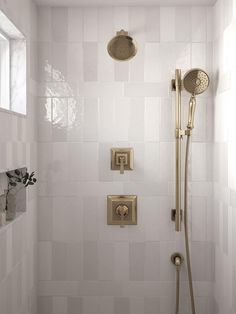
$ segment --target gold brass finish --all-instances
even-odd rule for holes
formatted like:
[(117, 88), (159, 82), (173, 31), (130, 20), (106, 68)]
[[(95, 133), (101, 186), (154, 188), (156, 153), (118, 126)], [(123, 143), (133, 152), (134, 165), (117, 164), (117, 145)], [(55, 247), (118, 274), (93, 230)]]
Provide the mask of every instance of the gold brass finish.
[(194, 117), (196, 105), (196, 100), (195, 96), (204, 92), (208, 87), (210, 82), (209, 77), (206, 72), (200, 69), (192, 69), (186, 73), (183, 79), (183, 85), (186, 91), (188, 91), (191, 95), (191, 97), (189, 103), (189, 111), (187, 128), (191, 130), (194, 128)]
[[(177, 210), (173, 209), (171, 211), (171, 220), (175, 222), (176, 216), (176, 211)], [(181, 218), (181, 223), (183, 219), (183, 211), (181, 208), (180, 214)]]
[(181, 88), (182, 84), (181, 79), (181, 71), (180, 69), (176, 69), (175, 74), (175, 81), (176, 99), (175, 110), (176, 122), (175, 120), (176, 126), (176, 159), (175, 164), (176, 162), (176, 176), (175, 197), (176, 208), (175, 223), (175, 230), (177, 231), (181, 231), (181, 142), (182, 138), (181, 131), (182, 133), (181, 124)]
[(108, 42), (107, 50), (110, 56), (114, 59), (120, 61), (124, 61), (129, 60), (135, 56), (137, 52), (137, 44), (135, 40), (127, 34), (129, 33), (121, 29), (121, 31), (117, 32), (116, 36), (110, 40), (109, 44)]
[(127, 225), (137, 225), (137, 196), (133, 195), (108, 195), (107, 198), (107, 224), (110, 225), (118, 225), (122, 226)]
[(124, 174), (124, 171), (127, 170), (133, 170), (133, 149), (131, 148), (111, 148), (111, 170), (119, 170), (120, 172), (120, 174)]
[(177, 252), (175, 254), (174, 252), (171, 256), (171, 261), (176, 267), (180, 267), (183, 262), (184, 262), (184, 258), (183, 255)]
[(193, 95), (197, 95), (202, 93), (208, 88), (210, 80), (208, 74), (204, 71), (200, 69), (195, 68), (188, 71), (184, 76), (183, 81), (183, 85), (186, 91)]

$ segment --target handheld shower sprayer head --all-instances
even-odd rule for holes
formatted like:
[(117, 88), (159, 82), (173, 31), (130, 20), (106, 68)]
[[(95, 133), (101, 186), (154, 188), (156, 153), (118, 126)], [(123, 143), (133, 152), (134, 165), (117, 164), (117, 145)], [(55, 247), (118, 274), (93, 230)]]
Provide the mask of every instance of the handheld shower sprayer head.
[(195, 96), (204, 92), (205, 92), (208, 87), (210, 82), (209, 77), (206, 72), (200, 69), (192, 69), (186, 73), (183, 79), (183, 85), (186, 91), (188, 91), (191, 95), (191, 97), (189, 103), (189, 111), (187, 128), (192, 130), (194, 127), (194, 116), (196, 105), (196, 98)]

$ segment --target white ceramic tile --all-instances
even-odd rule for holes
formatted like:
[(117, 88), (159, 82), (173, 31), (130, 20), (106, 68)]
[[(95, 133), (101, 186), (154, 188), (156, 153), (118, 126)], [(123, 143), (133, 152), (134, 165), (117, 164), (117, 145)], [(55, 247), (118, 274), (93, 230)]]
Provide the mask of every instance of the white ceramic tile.
[(40, 241), (48, 241), (52, 240), (52, 198), (43, 197), (39, 197), (38, 202), (38, 237)]
[(98, 247), (99, 263), (99, 280), (113, 280), (114, 278), (114, 244), (112, 243), (99, 243)]
[[(170, 194), (173, 183), (174, 129), (174, 94), (170, 93), (170, 79), (174, 77), (174, 71), (177, 66), (184, 72), (192, 66), (201, 67), (211, 71), (212, 47), (203, 43), (210, 39), (210, 8), (138, 6), (132, 7), (98, 7), (41, 9), (42, 21), (52, 24), (53, 44), (53, 61), (50, 60), (51, 32), (46, 33), (46, 26), (42, 27), (40, 38), (45, 43), (40, 46), (40, 80), (47, 84), (39, 84), (39, 95), (55, 96), (52, 109), (50, 101), (42, 100), (38, 118), (39, 140), (39, 195), (44, 195), (39, 202), (39, 231), (40, 239), (53, 246), (53, 261), (47, 265), (52, 267), (52, 279), (39, 281), (39, 295), (52, 297), (41, 299), (39, 309), (51, 314), (56, 312), (70, 314), (80, 312), (84, 314), (144, 314), (173, 312), (174, 304), (169, 302), (174, 293), (174, 269), (169, 260), (172, 253), (183, 248), (182, 242), (174, 231), (174, 224), (170, 220), (170, 210), (174, 201)], [(207, 305), (206, 295), (214, 293), (204, 286), (205, 275), (212, 289), (213, 272), (213, 245), (204, 241), (212, 241), (210, 220), (212, 191), (211, 174), (211, 148), (206, 142), (212, 139), (210, 133), (212, 112), (208, 101), (201, 97), (198, 101), (196, 116), (196, 129), (193, 137), (195, 149), (192, 153), (194, 181), (191, 185), (193, 216), (191, 235), (195, 245), (191, 250), (203, 257), (195, 267), (194, 275), (203, 285), (197, 291), (197, 308), (205, 314), (210, 314), (212, 308)], [(138, 194), (138, 226), (129, 226), (123, 229), (106, 225), (106, 198), (107, 194)], [(106, 43), (121, 29), (128, 30), (138, 43), (138, 53), (131, 61), (122, 63), (113, 61), (106, 52)], [(122, 176), (110, 170), (110, 149), (114, 146), (132, 146), (135, 153), (135, 170)], [(217, 219), (222, 220), (220, 224), (220, 248), (225, 254), (230, 230), (226, 222), (230, 219), (222, 213)], [(14, 164), (23, 159), (21, 148), (8, 142), (8, 164)], [(12, 120), (11, 138), (19, 139), (18, 122)], [(186, 269), (182, 269), (183, 294), (187, 294)], [(215, 129), (222, 129), (216, 134), (217, 141), (222, 139), (224, 123), (218, 123)], [(226, 168), (221, 166), (216, 175), (224, 182)], [(184, 295), (181, 305), (184, 314), (188, 309), (188, 299)], [(225, 110), (225, 105), (220, 110), (216, 105), (218, 121)], [(217, 154), (217, 163), (224, 163), (226, 159)], [(14, 234), (14, 245), (21, 248), (23, 239), (18, 243)], [(22, 249), (18, 249), (18, 253), (14, 253), (13, 260), (17, 261)], [(42, 270), (42, 276), (50, 278), (47, 268)], [(226, 76), (221, 76), (225, 86), (230, 86)], [(194, 29), (198, 18), (204, 23)], [(52, 62), (54, 70), (53, 78), (55, 82), (51, 83)], [(206, 270), (199, 269), (204, 260)], [(220, 97), (218, 104), (227, 98)], [(182, 102), (187, 103), (188, 99), (184, 97)], [(225, 193), (219, 188), (222, 198)], [(30, 144), (28, 151), (33, 152)], [(52, 186), (51, 179), (55, 180)]]
[(39, 280), (51, 280), (52, 268), (51, 270), (52, 264), (52, 246), (51, 242), (39, 242), (39, 249), (38, 253), (39, 255), (38, 272), (38, 276)]
[(166, 84), (160, 83), (126, 83), (124, 87), (124, 95), (128, 97), (164, 97), (168, 95), (168, 86), (167, 88)]
[(116, 97), (114, 107), (114, 128), (113, 126), (114, 134), (114, 140), (122, 142), (124, 141), (128, 141), (129, 133), (130, 109), (131, 111), (130, 104), (130, 99), (125, 97), (119, 98), (121, 97)]
[(7, 268), (7, 258), (6, 260), (7, 252), (7, 245), (6, 240), (7, 242), (6, 232), (2, 233), (1, 232), (0, 239), (0, 246), (2, 250), (3, 254), (1, 254), (0, 263), (1, 268), (0, 273), (0, 281), (2, 281), (6, 274)]
[(114, 28), (117, 30), (122, 30), (120, 29), (129, 30), (129, 8), (127, 7), (121, 6), (117, 6), (115, 7), (114, 8)]
[(129, 314), (130, 312), (130, 301), (128, 297), (117, 297), (115, 298), (114, 299), (114, 314), (124, 313), (125, 314)]
[(83, 300), (83, 312), (86, 314), (97, 314), (98, 312), (98, 307), (99, 301), (98, 297), (94, 296), (92, 297), (84, 297)]
[(160, 40), (163, 42), (167, 42), (174, 41), (175, 39), (175, 8), (171, 7), (161, 7), (160, 10)]
[(115, 62), (114, 65), (114, 77), (115, 81), (128, 81), (129, 79), (129, 63), (127, 62)]
[(84, 148), (82, 144), (83, 143), (69, 143), (68, 146), (68, 174), (70, 179), (76, 181), (80, 181), (84, 180), (85, 171), (84, 168)]
[(67, 78), (67, 45), (63, 43), (53, 43), (52, 48), (52, 79), (57, 82), (60, 81), (65, 81)]
[(131, 101), (130, 106), (130, 110), (129, 129), (129, 140), (132, 141), (143, 141), (144, 137), (144, 99), (140, 98), (132, 98)]
[(145, 149), (144, 175), (145, 181), (152, 182), (158, 182), (160, 179), (160, 170), (161, 170), (159, 165), (160, 161), (160, 144), (158, 143), (146, 143), (145, 145)]
[(159, 42), (160, 40), (160, 8), (156, 6), (150, 6), (152, 7), (147, 7), (145, 8), (146, 12), (146, 41), (149, 42)]
[(79, 85), (78, 92), (80, 96), (89, 97), (112, 97), (119, 96), (117, 97), (123, 96), (123, 84), (119, 82), (114, 83), (106, 82), (102, 83), (98, 82), (98, 83), (91, 82), (87, 82)]
[(98, 162), (99, 158), (98, 143), (85, 143), (84, 146), (84, 177), (85, 181), (97, 181), (98, 179), (98, 169), (99, 167)]
[(114, 272), (115, 280), (127, 280), (127, 279), (129, 276), (129, 246), (127, 242), (116, 242), (115, 245), (115, 249), (114, 253), (115, 259), (115, 265)]
[(98, 102), (96, 98), (85, 98), (84, 103), (84, 140), (91, 141), (96, 141), (98, 137), (97, 132), (98, 134)]
[(84, 280), (97, 280), (98, 278), (98, 247), (97, 242), (93, 241), (95, 242), (84, 242), (83, 263), (83, 272)]
[(175, 38), (177, 42), (189, 42), (191, 38), (191, 9), (188, 7), (177, 7), (175, 10)]
[(63, 181), (67, 180), (68, 176), (68, 147), (66, 143), (55, 143), (53, 144), (52, 165), (53, 181), (58, 181), (62, 180)]
[(169, 142), (164, 142), (160, 143), (160, 177), (161, 181), (165, 180), (169, 180), (170, 181), (174, 180), (174, 161), (172, 157), (174, 154), (174, 147), (173, 143)]
[(144, 173), (145, 155), (145, 147), (143, 143), (135, 143), (131, 145), (133, 147), (134, 151), (134, 169), (130, 174), (130, 180), (135, 181), (143, 181), (144, 179)]
[(67, 250), (66, 269), (66, 280), (71, 281), (78, 280), (82, 280), (82, 266), (83, 268), (82, 261), (82, 253), (83, 255), (82, 245), (79, 243), (73, 243), (67, 245)]
[(52, 280), (59, 281), (66, 280), (66, 265), (67, 251), (67, 247), (65, 243), (57, 242), (53, 242), (52, 245)]
[(86, 81), (97, 81), (98, 69), (98, 47), (97, 43), (93, 42), (86, 42), (83, 44), (83, 48), (84, 72), (83, 74), (85, 82)]
[(134, 82), (143, 82), (144, 80), (144, 70), (145, 52), (145, 48), (144, 44), (143, 44), (139, 46), (136, 56), (129, 61), (130, 68), (129, 69), (129, 81)]
[(148, 43), (146, 44), (145, 45), (145, 55), (144, 74), (144, 78), (145, 82), (160, 82), (161, 76), (160, 68), (161, 64), (160, 53), (160, 44), (158, 43)]
[(146, 21), (143, 7), (136, 7), (134, 6), (129, 8), (129, 27), (131, 35), (137, 40), (137, 42), (141, 43), (145, 41), (145, 31)]
[(73, 314), (77, 312), (82, 312), (83, 306), (83, 300), (82, 298), (70, 297), (68, 299), (68, 314)]
[(206, 153), (207, 155), (206, 148), (206, 144), (194, 143), (192, 145), (192, 180), (197, 181), (203, 181), (207, 179), (207, 158)]
[(67, 298), (65, 297), (54, 297), (53, 300), (53, 314), (67, 314)]
[(202, 241), (206, 240), (207, 224), (207, 218), (206, 213), (207, 209), (206, 206), (207, 206), (205, 198), (193, 197), (192, 200), (191, 212), (192, 228), (192, 240), (195, 241)]
[(81, 81), (82, 81), (84, 76), (83, 71), (84, 66), (83, 61), (83, 52), (82, 47), (83, 49), (82, 43), (70, 43), (72, 44), (68, 44), (67, 49), (67, 77), (68, 81), (76, 82)]
[(53, 41), (58, 42), (66, 42), (68, 39), (68, 9), (66, 8), (53, 7), (52, 10), (52, 37)]
[(207, 23), (207, 12), (206, 8), (202, 7), (192, 7), (191, 10), (191, 18), (192, 26), (191, 24), (192, 34), (192, 41), (195, 42), (204, 42), (206, 41), (207, 27), (206, 29)]
[(144, 279), (148, 281), (156, 281), (160, 280), (160, 243), (158, 242), (146, 242), (145, 247), (145, 253), (144, 272)]
[(109, 56), (107, 50), (107, 42), (103, 43), (103, 42), (98, 44), (98, 62), (97, 60), (98, 66), (98, 80), (101, 82), (105, 81), (106, 82), (110, 82), (114, 81), (114, 60), (110, 57)]
[(98, 12), (97, 8), (85, 8), (83, 11), (83, 17), (84, 37), (84, 41), (93, 42), (98, 40)]
[(63, 142), (66, 140), (67, 136), (68, 116), (68, 103), (66, 98), (61, 98), (57, 97), (59, 98), (53, 98), (52, 105), (52, 137), (53, 141), (58, 142)]
[(71, 42), (82, 42), (83, 40), (83, 9), (79, 8), (74, 8), (76, 7), (70, 8), (69, 6), (68, 11), (68, 40)]
[(38, 11), (38, 19), (40, 22), (40, 26), (38, 29), (38, 37), (39, 41), (47, 41), (47, 42), (51, 41), (52, 37), (52, 31), (51, 24), (52, 16), (52, 12), (51, 8), (43, 6), (43, 7), (38, 8), (37, 13)]
[(87, 241), (93, 241), (97, 240), (98, 236), (99, 225), (98, 224), (99, 220), (97, 219), (99, 218), (98, 205), (97, 198), (93, 198), (85, 197), (83, 201), (83, 223), (84, 227), (83, 229), (84, 239)]
[(110, 39), (115, 36), (114, 21), (114, 7), (100, 7), (98, 10), (98, 40), (107, 44)]
[(99, 146), (99, 180), (102, 181), (113, 181), (113, 173), (111, 172), (110, 165), (110, 154), (111, 156), (110, 150), (113, 145), (112, 143), (100, 143)]
[(111, 297), (101, 297), (103, 298), (99, 298), (100, 303), (99, 310), (99, 314), (109, 314), (113, 312), (113, 298)]
[(106, 97), (100, 97), (99, 100), (99, 140), (102, 142), (110, 142), (114, 141), (114, 129), (115, 117), (114, 112), (115, 108), (114, 99), (113, 99)]
[(152, 314), (153, 314), (158, 310), (159, 310), (160, 307), (159, 298), (145, 298), (144, 301), (144, 310), (149, 313)]
[(77, 198), (59, 197), (53, 199), (53, 241), (69, 242), (73, 243), (80, 242), (82, 231), (80, 227), (81, 225), (81, 206), (79, 201)]
[(204, 43), (193, 43), (192, 46), (192, 66), (195, 67), (205, 69), (206, 67), (206, 44)]

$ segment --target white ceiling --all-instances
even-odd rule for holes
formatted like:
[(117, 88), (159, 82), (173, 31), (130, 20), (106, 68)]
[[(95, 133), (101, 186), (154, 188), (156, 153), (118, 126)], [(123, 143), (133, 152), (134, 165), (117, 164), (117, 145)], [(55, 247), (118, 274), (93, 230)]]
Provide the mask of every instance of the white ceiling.
[(181, 5), (210, 5), (214, 4), (217, 0), (34, 0), (37, 4), (41, 5), (60, 6), (125, 6), (146, 5)]

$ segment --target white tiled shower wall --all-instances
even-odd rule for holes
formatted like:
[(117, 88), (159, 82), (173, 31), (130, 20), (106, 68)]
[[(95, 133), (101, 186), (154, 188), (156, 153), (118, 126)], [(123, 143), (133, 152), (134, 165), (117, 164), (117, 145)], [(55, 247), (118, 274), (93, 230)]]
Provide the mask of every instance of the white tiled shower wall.
[[(38, 12), (39, 91), (38, 107), (39, 173), (40, 177), (39, 198), (39, 297), (38, 304), (39, 314), (147, 314), (158, 313), (165, 314), (174, 312), (174, 298), (175, 278), (174, 269), (169, 260), (171, 254), (177, 250), (183, 251), (183, 234), (175, 234), (173, 224), (170, 220), (170, 209), (174, 207), (174, 161), (173, 120), (174, 96), (170, 90), (170, 82), (176, 67), (185, 71), (193, 67), (204, 68), (211, 76), (212, 70), (212, 8), (204, 7), (133, 7), (75, 8), (39, 7)], [(214, 314), (213, 288), (214, 280), (214, 248), (212, 232), (212, 119), (213, 115), (211, 90), (198, 98), (198, 103), (192, 148), (191, 195), (190, 205), (192, 212), (191, 235), (195, 288), (198, 314)], [(123, 229), (106, 225), (106, 198), (107, 194), (138, 194), (138, 226), (130, 226)], [(114, 62), (105, 51), (107, 43), (121, 27), (128, 30), (138, 42), (138, 55), (129, 62)], [(122, 175), (110, 171), (110, 148), (115, 146), (130, 146), (134, 148), (135, 170)], [(181, 314), (190, 313), (186, 276), (186, 270), (183, 266)], [(184, 94), (185, 112), (189, 95)]]
[(214, 83), (215, 105), (214, 122), (215, 126), (214, 147), (214, 220), (216, 249), (215, 260), (216, 268), (215, 297), (217, 301), (217, 308), (215, 313), (226, 314), (236, 313), (236, 210), (236, 169), (235, 165), (236, 157), (236, 130), (235, 117), (236, 109), (235, 105), (236, 87), (236, 63), (235, 59), (236, 51), (236, 1), (219, 0), (214, 7)]
[[(36, 297), (37, 278), (36, 265), (37, 243), (36, 204), (37, 197), (36, 188), (31, 188), (27, 196), (27, 212), (23, 214), (9, 226), (0, 228), (0, 314), (32, 314), (37, 312)], [(37, 151), (35, 113), (35, 108), (37, 91), (36, 86), (37, 74), (36, 59), (36, 19), (37, 17), (35, 5), (28, 0), (6, 0), (0, 2), (0, 8), (16, 25), (25, 35), (27, 39), (27, 52), (28, 56), (27, 65), (27, 117), (0, 111), (0, 166), (1, 172), (10, 169), (20, 168), (25, 165), (31, 170), (37, 170)]]

